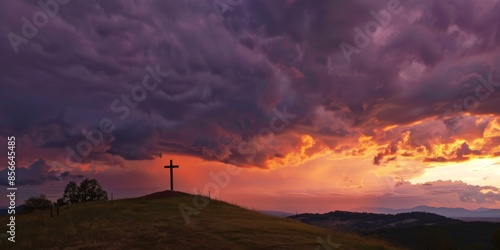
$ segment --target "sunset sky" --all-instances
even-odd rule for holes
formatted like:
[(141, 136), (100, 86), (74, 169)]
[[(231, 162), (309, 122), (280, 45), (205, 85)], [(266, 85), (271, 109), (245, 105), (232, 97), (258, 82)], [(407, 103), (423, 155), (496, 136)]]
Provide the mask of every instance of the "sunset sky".
[(250, 208), (294, 212), (322, 212), (370, 207), (407, 208), (420, 205), (477, 208), (500, 208), (500, 0), (235, 0), (226, 2), (221, 0), (63, 1), (50, 0), (45, 7), (33, 1), (4, 1), (0, 10), (0, 155), (0, 206), (6, 206), (7, 164), (7, 137), (16, 136), (16, 147), (18, 199), (24, 200), (33, 195), (45, 194), (54, 201), (62, 195), (65, 185), (70, 181), (80, 182), (84, 177), (96, 178), (114, 198), (136, 197), (169, 188), (169, 170), (163, 168), (172, 159), (180, 168), (174, 170), (176, 191), (210, 193), (218, 198)]

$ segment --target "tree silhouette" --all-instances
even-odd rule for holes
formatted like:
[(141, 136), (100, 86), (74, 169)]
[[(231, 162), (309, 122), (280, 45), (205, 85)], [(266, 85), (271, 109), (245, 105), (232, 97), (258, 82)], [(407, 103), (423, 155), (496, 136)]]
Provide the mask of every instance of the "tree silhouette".
[(85, 178), (81, 183), (79, 189), (80, 198), (80, 202), (95, 201), (104, 200), (108, 200), (107, 192), (103, 190), (100, 184), (95, 179), (91, 179)]
[(25, 211), (30, 212), (36, 210), (41, 210), (45, 209), (50, 208), (52, 203), (51, 201), (47, 199), (45, 195), (41, 195), (37, 197), (30, 197), (27, 201), (26, 199), (24, 210), (27, 210)]
[(77, 184), (74, 182), (72, 181), (68, 183), (65, 188), (63, 197), (56, 202), (61, 205), (66, 204), (76, 204), (81, 202), (80, 199), (79, 188)]
[(74, 181), (69, 182), (65, 188), (63, 197), (57, 200), (58, 205), (68, 205), (92, 201), (108, 200), (107, 192), (103, 190), (101, 186), (97, 181), (98, 180), (86, 178), (81, 182), (79, 187)]

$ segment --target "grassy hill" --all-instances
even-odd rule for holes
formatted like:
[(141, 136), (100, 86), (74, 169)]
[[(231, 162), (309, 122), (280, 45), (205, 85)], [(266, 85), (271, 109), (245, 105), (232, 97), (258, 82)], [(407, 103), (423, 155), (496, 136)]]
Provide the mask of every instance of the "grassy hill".
[[(216, 200), (210, 200), (209, 205), (199, 211), (199, 215), (192, 215), (187, 225), (179, 210), (179, 203), (192, 207), (194, 196), (180, 193), (162, 192), (139, 198), (81, 204), (60, 208), (60, 215), (50, 218), (50, 211), (38, 211), (28, 214), (16, 215), (16, 242), (12, 243), (3, 238), (1, 240), (0, 249), (196, 249), (393, 249), (383, 242), (350, 234), (327, 230), (288, 219), (269, 216)], [(323, 246), (318, 242), (327, 242), (328, 237), (333, 244)], [(6, 225), (7, 217), (1, 217), (0, 223)]]

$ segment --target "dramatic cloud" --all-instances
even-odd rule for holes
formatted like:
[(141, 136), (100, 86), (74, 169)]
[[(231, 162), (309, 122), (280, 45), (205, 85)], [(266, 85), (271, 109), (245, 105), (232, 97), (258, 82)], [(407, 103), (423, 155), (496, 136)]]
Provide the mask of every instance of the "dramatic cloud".
[[(429, 197), (436, 196), (441, 197), (449, 195), (453, 196), (457, 196), (461, 202), (470, 203), (475, 203), (479, 204), (486, 203), (495, 204), (496, 202), (500, 202), (500, 189), (492, 186), (487, 186), (469, 185), (461, 181), (436, 181), (419, 185), (403, 184), (406, 185), (413, 186), (410, 188), (416, 189), (421, 189), (425, 192), (422, 195)], [(421, 193), (417, 190), (416, 190), (411, 193), (416, 194)]]
[[(499, 158), (500, 151), (500, 2), (496, 0), (349, 1), (333, 0), (249, 0), (222, 14), (222, 20), (210, 1), (138, 1), (112, 0), (103, 2), (91, 0), (60, 4), (57, 14), (42, 25), (32, 17), (43, 9), (34, 1), (7, 1), (0, 11), (0, 55), (0, 143), (8, 136), (17, 136), (20, 164), (25, 166), (34, 161), (28, 168), (19, 168), (19, 184), (39, 184), (72, 176), (63, 169), (76, 163), (79, 170), (139, 169), (135, 164), (144, 160), (152, 162), (163, 156), (192, 157), (214, 163), (273, 170), (316, 163), (332, 170), (316, 178), (334, 178), (341, 188), (363, 187), (362, 178), (372, 171), (378, 171), (396, 182), (390, 188), (403, 189), (407, 181), (422, 175), (432, 168)], [(498, 201), (498, 190), (462, 186), (456, 198), (465, 202), (490, 203)], [(351, 159), (356, 164), (328, 165), (331, 158), (342, 161)], [(13, 35), (26, 40), (12, 40)]]
[[(27, 167), (17, 167), (15, 171), (15, 186), (34, 185), (41, 185), (53, 181), (58, 181), (70, 179), (74, 178), (78, 179), (84, 177), (81, 175), (74, 175), (67, 171), (56, 169), (48, 165), (43, 159), (39, 159)], [(3, 169), (5, 170), (0, 171), (1, 180), (0, 181), (0, 186), (8, 186), (8, 169)]]

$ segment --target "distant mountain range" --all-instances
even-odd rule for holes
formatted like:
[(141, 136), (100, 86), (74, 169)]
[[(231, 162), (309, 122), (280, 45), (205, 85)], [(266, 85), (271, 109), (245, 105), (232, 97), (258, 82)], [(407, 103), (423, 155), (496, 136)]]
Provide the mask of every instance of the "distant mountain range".
[(366, 212), (384, 214), (394, 214), (414, 212), (423, 212), (432, 213), (452, 218), (500, 218), (500, 209), (495, 209), (481, 208), (474, 210), (469, 210), (462, 208), (433, 207), (427, 206), (417, 206), (417, 207), (405, 209), (395, 209), (376, 207), (364, 207), (353, 210), (359, 212)]
[[(370, 208), (373, 210), (377, 209), (384, 214), (377, 213), (336, 211), (323, 214), (313, 214), (309, 213), (293, 215), (288, 218), (300, 221), (305, 223), (324, 228), (350, 232), (355, 232), (366, 236), (383, 239), (406, 249), (418, 250), (423, 249), (435, 250), (448, 249), (466, 250), (473, 249), (495, 249), (493, 245), (494, 240), (500, 235), (500, 223), (488, 222), (466, 222), (461, 219), (452, 218), (427, 212), (409, 212), (394, 214), (388, 214), (398, 211), (408, 211), (413, 209), (420, 210), (427, 210), (445, 212), (452, 215), (459, 216), (488, 216), (495, 215), (494, 210), (490, 209), (467, 210), (448, 208), (436, 208), (422, 206), (406, 210), (397, 210), (382, 208)], [(363, 208), (366, 212), (368, 208)]]
[[(393, 215), (403, 213), (418, 212), (422, 212), (431, 213), (451, 218), (459, 218), (467, 220), (466, 218), (484, 218), (497, 219), (491, 221), (500, 221), (500, 209), (491, 209), (482, 207), (474, 210), (469, 210), (462, 208), (433, 207), (429, 206), (418, 206), (413, 208), (401, 209), (395, 209), (379, 207), (363, 207), (351, 210), (351, 212), (363, 212), (381, 214), (391, 214)], [(288, 217), (296, 213), (291, 213), (279, 211), (259, 211), (262, 213), (269, 215), (280, 217)]]
[(361, 213), (341, 211), (336, 211), (323, 214), (310, 214), (310, 213), (294, 215), (287, 217), (289, 218), (301, 221), (301, 222), (331, 229), (339, 229), (349, 231), (359, 231), (374, 230), (388, 228), (395, 228), (409, 227), (421, 225), (434, 225), (438, 224), (459, 223), (461, 220), (448, 218), (440, 215), (424, 212), (415, 212), (395, 214), (383, 214), (369, 213), (365, 212)]
[(294, 214), (286, 212), (278, 211), (272, 211), (260, 210), (262, 211), (258, 211), (264, 214), (278, 217), (282, 217), (283, 218), (288, 217)]

